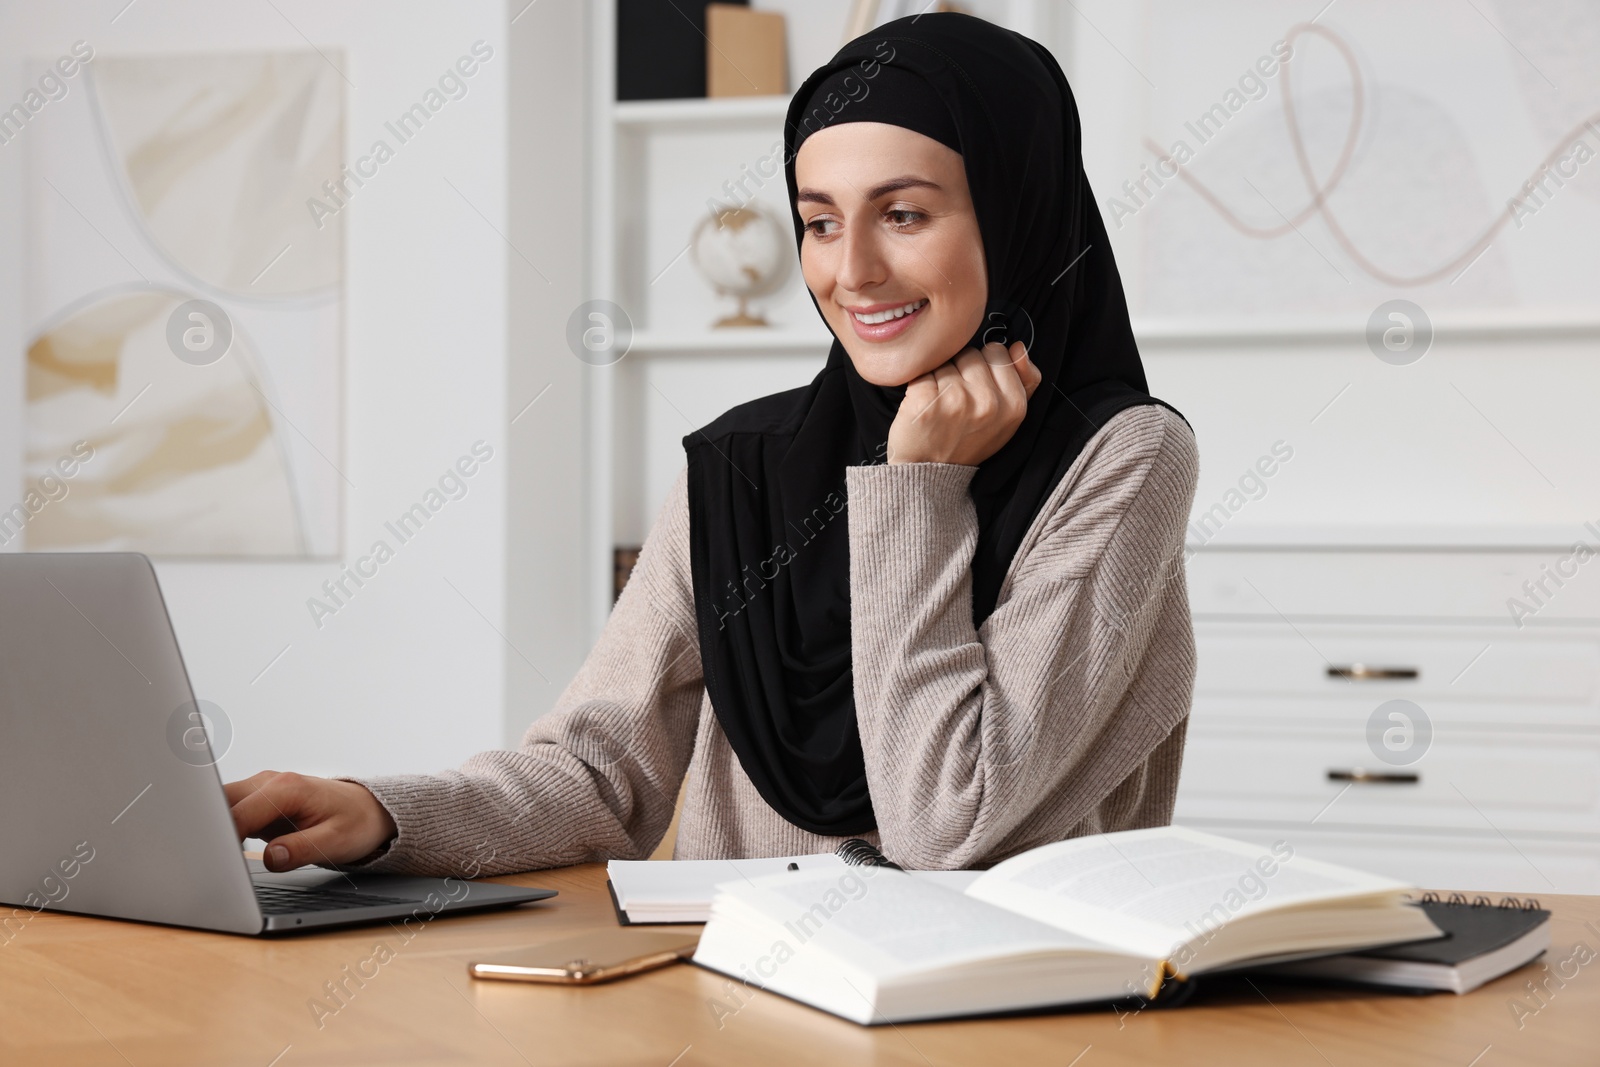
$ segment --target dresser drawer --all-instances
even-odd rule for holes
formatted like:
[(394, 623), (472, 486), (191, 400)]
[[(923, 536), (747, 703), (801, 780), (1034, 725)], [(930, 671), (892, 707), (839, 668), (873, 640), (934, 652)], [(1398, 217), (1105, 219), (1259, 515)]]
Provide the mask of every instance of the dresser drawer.
[(1299, 825), (1283, 826), (1179, 818), (1178, 822), (1201, 830), (1268, 847), (1279, 841), (1289, 842), (1297, 856), (1338, 863), (1401, 880), (1419, 888), (1474, 893), (1511, 894), (1544, 898), (1551, 894), (1600, 894), (1600, 841), (1516, 838), (1509, 842), (1494, 833), (1374, 831), (1358, 833)]
[(1351, 697), (1374, 703), (1394, 697), (1510, 701), (1520, 704), (1546, 702), (1600, 705), (1600, 636), (1586, 630), (1567, 634), (1512, 629), (1419, 627), (1310, 623), (1249, 624), (1208, 622), (1196, 625), (1198, 660), (1196, 695), (1276, 695), (1288, 697)]
[[(1515, 622), (1510, 602), (1514, 600), (1535, 611), (1533, 626), (1560, 620), (1592, 624), (1600, 620), (1600, 585), (1587, 564), (1557, 587), (1550, 575), (1570, 549), (1504, 551), (1284, 550), (1221, 549), (1206, 545), (1187, 560), (1191, 609), (1202, 617), (1275, 618), (1335, 617), (1476, 620), (1509, 626)], [(1595, 533), (1573, 528), (1572, 535), (1595, 545)], [(1530, 582), (1544, 585), (1530, 596)]]
[[(1545, 733), (1475, 730), (1435, 722), (1431, 747), (1411, 766), (1390, 766), (1373, 755), (1363, 729), (1308, 727), (1286, 730), (1195, 724), (1189, 733), (1177, 802), (1177, 819), (1260, 821), (1315, 826), (1458, 829), (1499, 833), (1530, 832), (1589, 834), (1600, 842), (1600, 733)], [(1331, 780), (1328, 773), (1359, 770), (1389, 775), (1416, 775), (1414, 784)]]
[[(1277, 696), (1200, 696), (1192, 702), (1191, 729), (1207, 729), (1211, 727), (1286, 729), (1314, 728), (1345, 731), (1345, 736), (1359, 738), (1365, 735), (1368, 719), (1376, 713), (1381, 721), (1388, 717), (1378, 710), (1397, 696), (1392, 692), (1378, 692), (1293, 698)], [(1463, 701), (1415, 694), (1401, 698), (1419, 708), (1436, 729), (1464, 728), (1513, 733), (1571, 729), (1580, 732), (1600, 730), (1600, 709), (1593, 705), (1534, 702), (1523, 704), (1493, 701)]]

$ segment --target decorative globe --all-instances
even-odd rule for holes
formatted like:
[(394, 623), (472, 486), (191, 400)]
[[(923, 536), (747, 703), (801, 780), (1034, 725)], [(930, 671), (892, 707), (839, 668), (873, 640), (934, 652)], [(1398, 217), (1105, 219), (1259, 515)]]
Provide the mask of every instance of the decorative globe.
[(691, 241), (691, 255), (696, 268), (720, 295), (738, 298), (738, 311), (714, 323), (714, 327), (767, 326), (767, 320), (750, 310), (748, 300), (775, 292), (784, 281), (793, 255), (792, 244), (782, 223), (768, 210), (753, 203), (742, 206), (724, 208), (704, 218), (695, 228)]

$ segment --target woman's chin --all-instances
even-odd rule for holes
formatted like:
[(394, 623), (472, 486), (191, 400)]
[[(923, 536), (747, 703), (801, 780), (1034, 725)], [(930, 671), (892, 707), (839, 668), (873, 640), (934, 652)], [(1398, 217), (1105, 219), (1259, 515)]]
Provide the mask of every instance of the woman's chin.
[(926, 357), (920, 357), (912, 352), (898, 353), (886, 351), (851, 351), (854, 346), (846, 345), (846, 351), (858, 375), (868, 383), (878, 387), (891, 388), (905, 385), (936, 368), (942, 361), (937, 361), (929, 365)]
[(868, 366), (864, 368), (862, 362), (855, 362), (857, 372), (863, 380), (872, 385), (884, 388), (892, 388), (906, 385), (920, 375), (899, 370)]

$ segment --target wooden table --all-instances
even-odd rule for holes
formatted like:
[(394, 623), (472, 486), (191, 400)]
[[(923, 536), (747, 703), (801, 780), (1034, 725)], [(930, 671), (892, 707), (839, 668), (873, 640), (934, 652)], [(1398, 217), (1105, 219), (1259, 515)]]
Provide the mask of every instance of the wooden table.
[[(473, 981), (464, 972), (469, 959), (590, 929), (615, 927), (600, 865), (589, 865), (498, 880), (557, 888), (561, 896), (507, 912), (432, 920), (406, 941), (397, 927), (381, 926), (277, 939), (259, 939), (41, 913), (0, 947), (0, 1063), (292, 1067), (305, 1064), (692, 1065), (878, 1064), (882, 1065), (1027, 1064), (1091, 1067), (1113, 1064), (1356, 1065), (1391, 1063), (1484, 1067), (1528, 1063), (1575, 1065), (1600, 1063), (1600, 955), (1535, 1000), (1524, 984), (1547, 974), (1537, 963), (1464, 997), (1391, 995), (1254, 980), (1214, 981), (1182, 1008), (1120, 1015), (1101, 1009), (1006, 1019), (863, 1028), (770, 994), (745, 995), (714, 973), (683, 964), (606, 986), (569, 988)], [(1545, 959), (1554, 969), (1581, 942), (1600, 953), (1600, 897), (1546, 897), (1553, 914), (1553, 948)], [(333, 1000), (324, 984), (342, 982), (350, 992)], [(357, 985), (357, 968), (373, 976)]]

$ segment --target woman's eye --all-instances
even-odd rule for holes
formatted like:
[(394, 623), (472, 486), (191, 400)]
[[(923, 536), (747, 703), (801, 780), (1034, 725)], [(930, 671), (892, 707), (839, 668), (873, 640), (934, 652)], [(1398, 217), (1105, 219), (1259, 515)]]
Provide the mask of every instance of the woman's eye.
[(805, 229), (812, 234), (819, 237), (826, 236), (833, 231), (828, 228), (837, 226), (836, 220), (819, 218), (806, 223)]
[(907, 228), (923, 220), (925, 216), (920, 212), (907, 209), (892, 209), (884, 213), (885, 217), (892, 226), (899, 229)]

